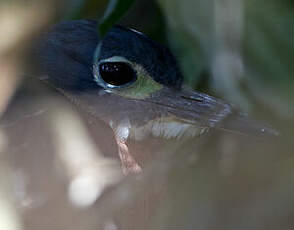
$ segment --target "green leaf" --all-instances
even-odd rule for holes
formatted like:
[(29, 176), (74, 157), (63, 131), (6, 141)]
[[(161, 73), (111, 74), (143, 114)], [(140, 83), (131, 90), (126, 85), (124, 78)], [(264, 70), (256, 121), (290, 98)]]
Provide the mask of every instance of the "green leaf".
[(133, 4), (136, 1), (134, 0), (110, 0), (108, 6), (102, 19), (98, 27), (99, 35), (102, 37), (106, 34), (109, 29), (120, 19), (121, 19), (128, 10)]

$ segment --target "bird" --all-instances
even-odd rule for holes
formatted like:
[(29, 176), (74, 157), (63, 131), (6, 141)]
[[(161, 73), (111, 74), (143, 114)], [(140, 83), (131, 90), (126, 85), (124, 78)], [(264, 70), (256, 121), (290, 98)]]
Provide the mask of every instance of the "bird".
[(42, 71), (42, 80), (63, 94), (74, 104), (83, 110), (106, 123), (113, 131), (118, 146), (122, 169), (125, 174), (142, 172), (142, 166), (128, 149), (128, 140), (142, 140), (151, 135), (159, 138), (170, 139), (192, 138), (204, 135), (214, 129), (240, 134), (277, 135), (277, 131), (269, 126), (250, 118), (229, 103), (206, 94), (189, 89), (183, 85), (183, 77), (175, 57), (168, 48), (154, 41), (142, 33), (135, 30), (119, 26), (112, 27), (104, 37), (100, 38), (97, 30), (98, 22), (94, 20), (74, 20), (59, 23), (44, 35), (37, 47), (36, 52)]

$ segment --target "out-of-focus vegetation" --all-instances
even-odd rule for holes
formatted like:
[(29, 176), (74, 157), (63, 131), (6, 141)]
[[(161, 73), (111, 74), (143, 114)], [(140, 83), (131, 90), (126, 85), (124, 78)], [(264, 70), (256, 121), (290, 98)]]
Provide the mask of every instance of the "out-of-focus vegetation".
[(292, 1), (268, 1), (256, 0), (244, 1), (240, 0), (206, 1), (199, 0), (195, 1), (186, 0), (182, 1), (170, 1), (158, 0), (166, 17), (172, 39), (172, 43), (183, 69), (185, 75), (188, 82), (196, 87), (202, 86), (204, 82), (209, 89), (223, 96), (243, 108), (250, 108), (255, 100), (265, 104), (269, 107), (270, 111), (286, 117), (293, 117), (293, 106), (291, 102), (293, 98), (293, 67), (292, 63), (294, 51), (293, 46), (293, 38), (294, 34), (292, 25), (294, 18)]
[[(290, 0), (131, 0), (67, 0), (62, 1), (42, 0), (16, 0), (0, 2), (0, 114), (4, 114), (4, 122), (0, 123), (0, 229), (10, 230), (29, 229), (77, 229), (81, 230), (102, 229), (110, 230), (125, 229), (294, 229), (293, 177), (294, 171), (293, 139), (294, 131), (294, 67), (292, 63), (294, 59), (294, 3)], [(30, 85), (25, 93), (16, 93), (18, 87), (22, 87), (21, 79), (25, 79), (36, 68), (29, 58), (30, 48), (40, 32), (61, 21), (82, 18), (100, 19), (100, 32), (104, 34), (114, 22), (142, 31), (153, 39), (169, 46), (179, 62), (186, 84), (196, 89), (224, 98), (254, 116), (269, 122), (281, 132), (281, 136), (267, 139), (252, 137), (237, 137), (232, 134), (213, 132), (196, 140), (187, 141), (183, 144), (159, 142), (152, 140), (146, 143), (130, 143), (136, 152), (149, 153), (152, 159), (142, 175), (130, 176), (120, 181), (119, 164), (114, 158), (117, 153), (111, 130), (104, 124), (85, 115), (77, 116), (77, 109), (72, 107), (67, 101), (46, 89)], [(153, 150), (159, 145), (168, 145), (164, 150)], [(102, 155), (106, 152), (113, 158), (107, 159)], [(101, 194), (106, 185), (108, 190)], [(86, 197), (82, 202), (78, 197)]]

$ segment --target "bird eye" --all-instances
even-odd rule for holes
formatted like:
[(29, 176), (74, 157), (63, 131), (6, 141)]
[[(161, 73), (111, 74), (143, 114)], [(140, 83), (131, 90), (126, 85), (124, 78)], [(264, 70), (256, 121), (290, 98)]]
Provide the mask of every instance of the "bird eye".
[(128, 63), (120, 62), (104, 62), (99, 65), (99, 74), (103, 81), (112, 86), (116, 87), (123, 86), (132, 82), (136, 81), (137, 78), (136, 73), (132, 67)]

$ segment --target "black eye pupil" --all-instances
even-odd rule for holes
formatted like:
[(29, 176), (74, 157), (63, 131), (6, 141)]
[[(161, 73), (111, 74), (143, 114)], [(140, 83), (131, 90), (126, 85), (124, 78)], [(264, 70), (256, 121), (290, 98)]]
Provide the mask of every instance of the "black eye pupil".
[(99, 65), (99, 70), (101, 78), (107, 83), (114, 86), (121, 86), (134, 81), (136, 80), (136, 74), (132, 67), (129, 64), (121, 62), (106, 62), (108, 63), (103, 63)]

